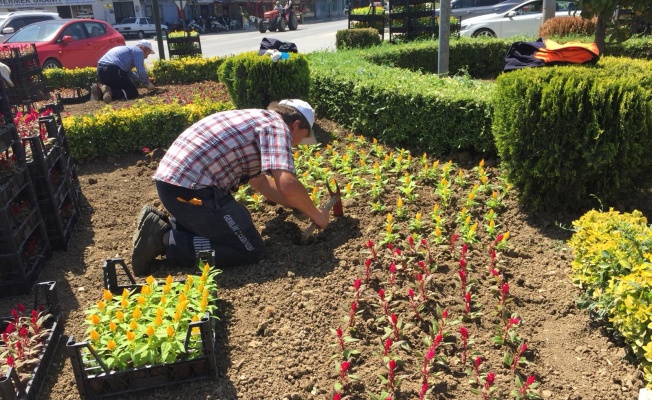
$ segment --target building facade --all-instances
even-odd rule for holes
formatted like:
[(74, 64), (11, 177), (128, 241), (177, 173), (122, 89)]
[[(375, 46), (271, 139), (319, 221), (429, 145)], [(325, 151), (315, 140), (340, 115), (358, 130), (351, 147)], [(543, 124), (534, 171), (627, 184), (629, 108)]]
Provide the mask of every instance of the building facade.
[[(120, 1), (106, 0), (0, 0), (0, 13), (25, 10), (39, 10), (57, 12), (63, 18), (92, 18), (106, 21), (111, 24), (115, 24), (128, 17), (153, 17), (153, 0), (124, 0)], [(273, 9), (276, 0), (192, 0), (188, 1), (176, 0), (158, 0), (159, 14), (162, 23), (170, 25), (176, 23), (183, 15), (187, 19), (214, 16), (222, 16), (241, 21), (247, 21), (252, 16), (261, 18), (265, 12)], [(303, 14), (303, 18), (323, 19), (342, 16), (348, 0), (305, 0), (293, 2), (297, 9)], [(280, 0), (283, 5), (286, 0)]]

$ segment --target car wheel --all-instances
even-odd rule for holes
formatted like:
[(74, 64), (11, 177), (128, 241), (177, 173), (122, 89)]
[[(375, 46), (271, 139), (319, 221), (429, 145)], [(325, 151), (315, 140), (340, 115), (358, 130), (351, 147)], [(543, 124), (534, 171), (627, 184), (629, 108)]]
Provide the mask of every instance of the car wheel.
[(480, 29), (476, 31), (475, 31), (472, 36), (475, 37), (485, 37), (496, 38), (496, 35), (492, 30), (488, 29)]
[(143, 31), (138, 31), (137, 35), (139, 39), (144, 39), (145, 37), (145, 35)]
[(62, 67), (61, 63), (57, 60), (53, 58), (48, 58), (43, 64), (42, 69), (62, 68)]

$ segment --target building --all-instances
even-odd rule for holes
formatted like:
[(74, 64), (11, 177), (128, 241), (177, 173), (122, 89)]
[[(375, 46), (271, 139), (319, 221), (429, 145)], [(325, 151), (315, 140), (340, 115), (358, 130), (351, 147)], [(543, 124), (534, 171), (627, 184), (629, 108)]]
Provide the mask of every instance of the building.
[[(33, 9), (56, 12), (63, 18), (93, 18), (106, 21), (113, 25), (128, 17), (153, 17), (153, 0), (124, 0), (120, 1), (106, 0), (0, 0), (0, 13)], [(277, 0), (158, 0), (159, 14), (162, 22), (169, 25), (175, 23), (185, 14), (185, 19), (214, 16), (223, 16), (242, 21), (250, 16), (262, 17), (264, 12), (272, 9)], [(312, 18), (321, 19), (342, 16), (348, 0), (295, 0), (296, 9), (302, 12), (304, 18)], [(287, 0), (281, 0), (282, 5)], [(180, 11), (182, 6), (184, 13)]]

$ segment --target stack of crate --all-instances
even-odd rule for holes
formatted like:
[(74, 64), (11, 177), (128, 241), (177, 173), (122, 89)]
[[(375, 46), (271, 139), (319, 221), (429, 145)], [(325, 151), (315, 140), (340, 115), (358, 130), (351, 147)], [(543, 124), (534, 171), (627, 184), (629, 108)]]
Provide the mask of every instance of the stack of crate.
[(7, 86), (6, 91), (10, 105), (16, 105), (21, 104), (25, 101), (39, 101), (49, 99), (49, 93), (39, 60), (35, 45), (32, 43), (13, 46), (4, 45), (0, 47), (0, 61), (9, 67), (12, 70), (10, 76), (14, 86)]
[(38, 199), (30, 178), (24, 150), (15, 128), (12, 124), (0, 125), (0, 297), (28, 293), (38, 278), (51, 254), (51, 249), (44, 221), (40, 212)]
[(66, 250), (80, 215), (80, 191), (75, 169), (63, 128), (56, 123), (56, 119), (54, 115), (40, 117), (39, 122), (41, 134), (23, 138), (22, 139), (27, 155), (27, 164), (30, 176), (36, 193), (51, 245), (56, 250)]

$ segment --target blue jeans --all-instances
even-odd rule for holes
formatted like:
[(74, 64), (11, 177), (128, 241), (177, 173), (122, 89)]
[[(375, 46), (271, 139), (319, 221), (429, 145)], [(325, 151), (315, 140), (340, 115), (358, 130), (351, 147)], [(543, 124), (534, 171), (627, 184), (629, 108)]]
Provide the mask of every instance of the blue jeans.
[[(166, 250), (166, 258), (176, 265), (189, 267), (194, 265), (199, 251), (214, 249), (217, 266), (226, 266), (256, 263), (263, 258), (265, 250), (263, 240), (254, 226), (248, 209), (236, 201), (231, 194), (220, 189), (210, 188), (194, 190), (156, 181), (156, 186), (160, 200), (173, 217), (173, 226), (170, 243)], [(197, 201), (190, 203), (191, 198), (201, 200), (201, 206)]]
[(98, 78), (99, 82), (110, 87), (112, 92), (112, 100), (125, 99), (132, 99), (138, 97), (139, 95), (138, 91), (135, 85), (132, 81), (128, 73), (124, 71), (115, 65), (98, 65), (97, 70)]

